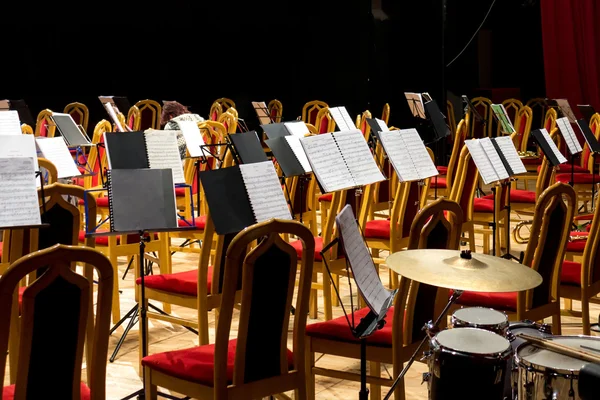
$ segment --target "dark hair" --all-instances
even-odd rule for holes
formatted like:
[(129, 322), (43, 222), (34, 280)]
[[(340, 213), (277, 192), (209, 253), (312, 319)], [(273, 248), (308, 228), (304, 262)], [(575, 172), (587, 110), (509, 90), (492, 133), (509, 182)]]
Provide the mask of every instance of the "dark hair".
[(180, 103), (176, 101), (169, 101), (164, 103), (162, 108), (161, 121), (161, 125), (164, 125), (171, 120), (171, 119), (183, 114), (189, 113), (189, 109)]

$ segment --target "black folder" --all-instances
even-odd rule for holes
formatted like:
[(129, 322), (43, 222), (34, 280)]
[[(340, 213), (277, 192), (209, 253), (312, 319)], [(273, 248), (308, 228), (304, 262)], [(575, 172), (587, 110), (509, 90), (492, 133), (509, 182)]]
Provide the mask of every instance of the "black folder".
[(449, 135), (449, 130), (444, 119), (444, 117), (439, 108), (436, 102), (432, 100), (425, 103), (424, 105), (425, 111), (431, 122), (436, 136), (436, 139), (439, 140)]
[(10, 110), (15, 110), (18, 114), (21, 123), (29, 124), (28, 125), (35, 129), (36, 123), (27, 105), (23, 99), (18, 99), (16, 100), (10, 100)]
[(589, 104), (585, 105), (577, 105), (578, 108), (581, 113), (585, 119), (588, 125), (590, 123), (591, 119), (595, 113), (595, 109), (590, 105)]
[(492, 137), (491, 142), (495, 149), (498, 154), (499, 157), (510, 177), (514, 176), (515, 174), (510, 165), (504, 154), (494, 138), (493, 139)]
[(242, 164), (247, 164), (268, 161), (268, 159), (257, 135), (256, 131), (249, 131), (240, 133), (230, 134), (229, 137)]
[(542, 131), (538, 129), (531, 132), (531, 134), (535, 138), (537, 143), (540, 147), (544, 154), (548, 159), (553, 166), (557, 166), (561, 164), (551, 148), (543, 136)]
[(105, 133), (105, 145), (111, 169), (130, 169), (149, 168), (149, 164), (144, 137), (144, 132), (140, 131), (134, 131), (132, 132), (120, 132), (116, 133), (108, 132)]
[(379, 139), (379, 133), (381, 132), (381, 128), (377, 122), (375, 118), (367, 118), (366, 120), (368, 124), (370, 127), (371, 131), (375, 136), (378, 141)]
[(600, 144), (592, 132), (588, 124), (585, 119), (578, 119), (577, 123), (590, 149), (594, 153), (600, 153)]
[(278, 137), (266, 140), (265, 142), (271, 150), (285, 177), (297, 176), (305, 174), (306, 172), (298, 160), (292, 149), (290, 147), (285, 137)]
[(113, 100), (120, 112), (127, 116), (129, 110), (131, 106), (131, 105), (128, 99), (124, 96), (113, 96)]
[(273, 139), (289, 135), (290, 134), (283, 123), (272, 123), (270, 124), (260, 125), (266, 135), (268, 139)]

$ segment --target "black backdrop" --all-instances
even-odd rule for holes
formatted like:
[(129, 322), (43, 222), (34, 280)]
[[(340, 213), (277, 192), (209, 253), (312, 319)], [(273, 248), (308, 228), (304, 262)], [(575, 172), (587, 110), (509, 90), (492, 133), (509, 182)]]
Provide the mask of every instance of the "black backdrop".
[[(221, 2), (171, 0), (161, 3), (113, 3), (112, 7), (103, 2), (57, 2), (42, 8), (31, 2), (12, 3), (6, 11), (10, 21), (5, 27), (4, 55), (0, 98), (24, 98), (34, 114), (45, 108), (60, 111), (69, 102), (78, 101), (90, 106), (92, 124), (105, 116), (97, 95), (125, 95), (133, 103), (139, 99), (178, 100), (206, 118), (212, 100), (221, 97), (233, 98), (242, 118), (254, 119), (249, 102), (278, 99), (283, 103), (284, 119), (296, 119), (306, 101), (320, 99), (332, 105), (345, 105), (353, 116), (368, 108), (378, 117), (384, 103), (389, 102), (392, 108), (391, 121), (395, 126), (408, 127), (412, 124), (403, 91), (427, 91), (442, 105), (446, 86), (461, 94), (471, 94), (478, 85), (478, 50), (475, 42), (449, 69), (442, 66), (459, 52), (480, 23), (491, 1), (465, 0), (447, 0), (446, 36), (442, 35), (442, 0), (399, 1), (382, 0), (382, 8), (389, 18), (378, 22), (371, 17), (371, 0), (313, 0)], [(522, 7), (523, 0), (498, 0), (483, 29), (493, 30), (494, 53), (492, 79), (495, 85), (522, 87), (526, 93), (544, 94), (538, 7)], [(521, 72), (514, 72), (512, 58), (516, 59)], [(525, 37), (526, 45), (519, 45), (518, 37)]]

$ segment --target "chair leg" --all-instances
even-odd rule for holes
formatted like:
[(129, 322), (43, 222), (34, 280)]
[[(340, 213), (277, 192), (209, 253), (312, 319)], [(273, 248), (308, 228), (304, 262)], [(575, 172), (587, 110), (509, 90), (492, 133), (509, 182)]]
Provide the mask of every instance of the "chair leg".
[[(337, 295), (334, 288), (332, 286), (332, 302), (334, 306), (339, 307), (340, 303)], [(337, 274), (333, 274), (334, 283), (335, 287), (339, 290), (340, 286), (340, 275)]]
[(475, 242), (474, 227), (471, 223), (471, 225), (468, 229), (469, 241), (469, 248), (472, 253), (476, 253)]
[(158, 398), (157, 386), (152, 384), (152, 380), (151, 378), (152, 374), (152, 370), (150, 368), (146, 367), (145, 368), (145, 400), (157, 400)]
[(306, 338), (305, 345), (305, 370), (306, 392), (305, 392), (307, 400), (314, 400), (316, 395), (315, 392), (315, 375), (313, 369), (315, 365), (315, 353), (311, 349), (311, 345), (310, 338)]
[[(148, 349), (149, 351), (148, 341), (149, 337), (148, 324), (148, 318), (142, 319), (138, 314), (138, 332), (139, 344), (138, 348), (139, 356), (139, 368), (138, 370), (141, 377), (142, 372), (142, 368), (141, 361), (144, 354), (149, 354)], [(143, 305), (144, 309), (148, 310), (148, 300), (144, 299), (144, 303)], [(142, 332), (146, 332), (146, 341), (143, 337)], [(144, 348), (143, 344), (145, 342), (146, 346)], [(144, 324), (144, 326), (141, 325)]]
[(333, 289), (331, 285), (331, 280), (329, 274), (325, 271), (326, 267), (322, 266), (323, 302), (324, 300), (324, 316), (326, 321), (331, 320), (332, 318), (332, 291)]
[(591, 335), (590, 319), (589, 310), (589, 304), (588, 296), (583, 293), (582, 292), (581, 305), (582, 331), (583, 335)]
[[(119, 281), (118, 279), (114, 279), (113, 290), (112, 313), (112, 318), (113, 324), (118, 323), (121, 318), (120, 311)], [(113, 267), (114, 276), (119, 276), (118, 265), (118, 257), (114, 255), (114, 252), (109, 243), (108, 249), (108, 257)], [(113, 239), (113, 237), (109, 237), (109, 242)], [(115, 247), (116, 245), (116, 238), (115, 240)]]
[[(168, 233), (163, 232), (159, 234), (159, 239), (161, 242), (158, 259), (159, 257), (160, 268), (161, 274), (168, 274), (172, 273), (171, 258), (169, 247), (169, 242)], [(171, 308), (171, 304), (163, 301), (163, 309), (166, 313), (170, 314), (172, 310)]]
[[(371, 384), (369, 385), (370, 393), (370, 399), (375, 400), (381, 400), (381, 385)], [(370, 375), (376, 377), (381, 377), (381, 366), (379, 362), (373, 362), (369, 362), (370, 366)]]
[(572, 300), (570, 299), (564, 298), (564, 309), (570, 311), (572, 311)]
[(552, 317), (552, 333), (555, 335), (561, 335), (562, 330), (561, 329), (561, 319), (560, 312), (559, 310), (558, 314), (554, 314)]

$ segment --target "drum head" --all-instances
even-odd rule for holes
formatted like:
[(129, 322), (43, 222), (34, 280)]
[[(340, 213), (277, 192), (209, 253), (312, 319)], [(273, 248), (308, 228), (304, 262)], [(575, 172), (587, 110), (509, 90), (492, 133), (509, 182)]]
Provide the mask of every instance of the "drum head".
[[(522, 362), (535, 368), (543, 367), (545, 369), (551, 369), (565, 374), (571, 372), (578, 371), (585, 365), (590, 363), (584, 361), (552, 351), (553, 350), (542, 349), (531, 344), (525, 343), (517, 351), (517, 358)], [(592, 353), (596, 353), (595, 351), (581, 347), (582, 345), (587, 347), (597, 349), (600, 354), (600, 339), (591, 337), (565, 336), (555, 336), (550, 338), (557, 343)]]
[(505, 323), (507, 319), (506, 315), (499, 311), (490, 308), (480, 307), (468, 307), (457, 310), (453, 314), (457, 319), (478, 325), (497, 325)]
[(474, 354), (487, 354), (502, 353), (511, 347), (509, 341), (503, 337), (493, 332), (477, 328), (466, 328), (449, 329), (440, 332), (435, 336), (435, 340), (443, 347), (456, 351)]

